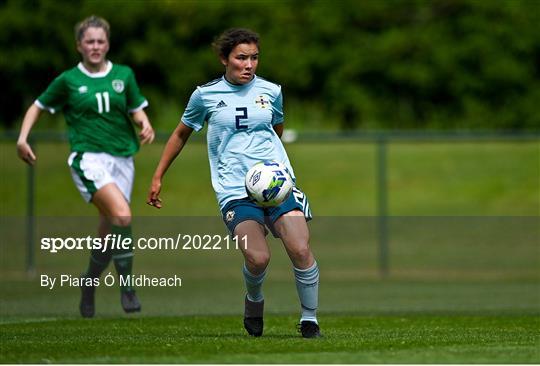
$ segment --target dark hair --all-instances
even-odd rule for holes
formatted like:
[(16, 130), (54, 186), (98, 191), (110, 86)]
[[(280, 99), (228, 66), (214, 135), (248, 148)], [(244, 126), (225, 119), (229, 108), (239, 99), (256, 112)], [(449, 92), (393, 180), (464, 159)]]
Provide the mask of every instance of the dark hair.
[(74, 29), (75, 31), (75, 37), (77, 41), (81, 41), (87, 29), (91, 27), (101, 28), (105, 31), (108, 41), (110, 38), (110, 26), (108, 22), (103, 18), (93, 15), (91, 15), (83, 20), (76, 24)]
[(259, 48), (259, 35), (251, 30), (243, 28), (231, 28), (224, 31), (212, 44), (213, 47), (220, 57), (227, 58), (233, 49), (239, 44), (244, 44), (244, 43), (257, 45)]

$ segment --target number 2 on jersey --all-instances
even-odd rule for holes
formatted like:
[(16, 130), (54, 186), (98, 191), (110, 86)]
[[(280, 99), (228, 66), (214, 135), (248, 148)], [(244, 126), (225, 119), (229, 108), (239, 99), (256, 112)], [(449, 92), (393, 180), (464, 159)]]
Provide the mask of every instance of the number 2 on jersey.
[(98, 113), (102, 114), (104, 112), (109, 112), (110, 110), (109, 92), (104, 92), (102, 93), (96, 93), (95, 96), (97, 100), (98, 109)]
[(247, 125), (243, 125), (241, 124), (241, 120), (246, 119), (248, 118), (247, 111), (247, 107), (239, 107), (235, 109), (238, 112), (242, 112), (242, 114), (238, 114), (235, 116), (236, 124), (236, 128), (239, 129), (247, 129), (248, 127)]

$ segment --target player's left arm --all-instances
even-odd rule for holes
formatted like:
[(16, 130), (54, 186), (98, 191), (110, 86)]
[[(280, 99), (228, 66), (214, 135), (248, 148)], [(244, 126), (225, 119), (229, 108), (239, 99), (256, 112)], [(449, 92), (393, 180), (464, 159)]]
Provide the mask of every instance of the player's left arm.
[(147, 115), (143, 109), (141, 109), (132, 113), (132, 117), (133, 121), (141, 130), (139, 134), (141, 144), (149, 144), (153, 142), (155, 135), (154, 129), (153, 128)]
[(141, 93), (136, 80), (133, 70), (128, 67), (128, 74), (125, 81), (126, 85), (126, 99), (128, 110), (131, 115), (133, 122), (141, 129), (139, 136), (141, 144), (150, 144), (154, 140), (155, 134), (149, 119), (144, 110), (148, 103), (144, 96)]

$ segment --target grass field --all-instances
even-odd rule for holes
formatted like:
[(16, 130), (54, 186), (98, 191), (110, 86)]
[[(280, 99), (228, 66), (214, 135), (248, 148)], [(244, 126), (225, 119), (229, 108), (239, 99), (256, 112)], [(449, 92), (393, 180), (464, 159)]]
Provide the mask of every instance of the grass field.
[[(389, 145), (388, 158), (388, 178), (389, 214), (396, 216), (523, 216), (540, 214), (540, 141), (524, 142), (484, 142), (480, 143), (398, 142)], [(319, 216), (376, 216), (377, 201), (376, 170), (376, 145), (371, 143), (335, 142), (331, 143), (303, 143), (286, 145), (300, 185), (308, 194), (315, 214)], [(164, 182), (163, 197), (165, 206), (158, 215), (171, 216), (217, 215), (218, 210), (211, 184), (205, 143), (190, 142), (168, 172)], [(73, 215), (94, 215), (94, 208), (83, 204), (73, 184), (67, 167), (68, 145), (64, 143), (39, 143), (36, 148), (38, 160), (35, 170), (36, 194), (36, 214), (42, 216), (65, 216), (67, 206)], [(16, 157), (14, 143), (0, 143), (0, 161), (3, 176), (8, 177), (0, 182), (0, 193), (4, 200), (1, 214), (5, 216), (23, 216), (26, 208), (26, 168)], [(156, 212), (144, 203), (150, 181), (163, 147), (161, 142), (142, 148), (136, 159), (137, 174), (132, 199), (132, 209), (135, 216), (155, 216)]]
[(538, 319), (526, 316), (446, 316), (430, 315), (386, 316), (341, 316), (329, 315), (324, 317), (326, 329), (324, 338), (315, 340), (302, 340), (291, 330), (296, 318), (288, 316), (273, 316), (267, 322), (267, 334), (258, 340), (245, 337), (237, 318), (229, 316), (209, 317), (200, 316), (173, 318), (148, 317), (133, 319), (97, 319), (92, 321), (61, 319), (2, 325), (3, 331), (11, 334), (11, 339), (3, 342), (2, 362), (15, 363), (21, 362), (42, 363), (304, 363), (523, 363), (538, 362)]
[[(39, 276), (77, 275), (86, 267), (87, 253), (66, 251), (54, 254), (36, 250), (36, 277), (25, 275), (25, 235), (26, 169), (14, 156), (14, 144), (0, 143), (2, 205), (0, 219), (0, 363), (540, 363), (540, 152), (538, 143), (479, 143), (398, 143), (389, 145), (389, 276), (380, 277), (376, 211), (375, 146), (371, 144), (341, 143), (292, 144), (287, 147), (302, 187), (308, 192), (316, 218), (310, 225), (313, 247), (321, 269), (319, 318), (324, 338), (304, 341), (295, 330), (299, 308), (290, 264), (279, 242), (271, 239), (272, 259), (264, 289), (266, 301), (265, 336), (258, 340), (246, 336), (242, 327), (243, 285), (240, 271), (242, 259), (237, 250), (201, 251), (137, 250), (134, 271), (151, 276), (181, 276), (182, 287), (146, 287), (138, 289), (144, 312), (130, 317), (121, 311), (117, 287), (99, 287), (96, 319), (84, 320), (78, 317), (79, 288), (66, 286), (49, 289), (40, 286)], [(178, 233), (225, 234), (210, 185), (205, 145), (193, 142), (170, 170), (163, 195), (166, 206), (162, 211), (152, 210), (144, 204), (145, 191), (162, 146), (146, 147), (137, 158), (138, 174), (133, 196), (134, 229), (135, 237), (174, 236)], [(36, 238), (94, 235), (95, 229), (94, 208), (83, 204), (71, 181), (66, 165), (67, 145), (44, 143), (38, 145), (38, 164), (36, 168)]]

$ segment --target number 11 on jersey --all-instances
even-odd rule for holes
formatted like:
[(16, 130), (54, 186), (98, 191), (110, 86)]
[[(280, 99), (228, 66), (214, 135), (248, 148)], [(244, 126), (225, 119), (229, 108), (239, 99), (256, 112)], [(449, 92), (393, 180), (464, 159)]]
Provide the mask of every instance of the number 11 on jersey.
[(95, 94), (95, 96), (97, 100), (98, 109), (98, 113), (109, 112), (110, 110), (109, 93), (107, 92), (99, 93), (99, 92)]

